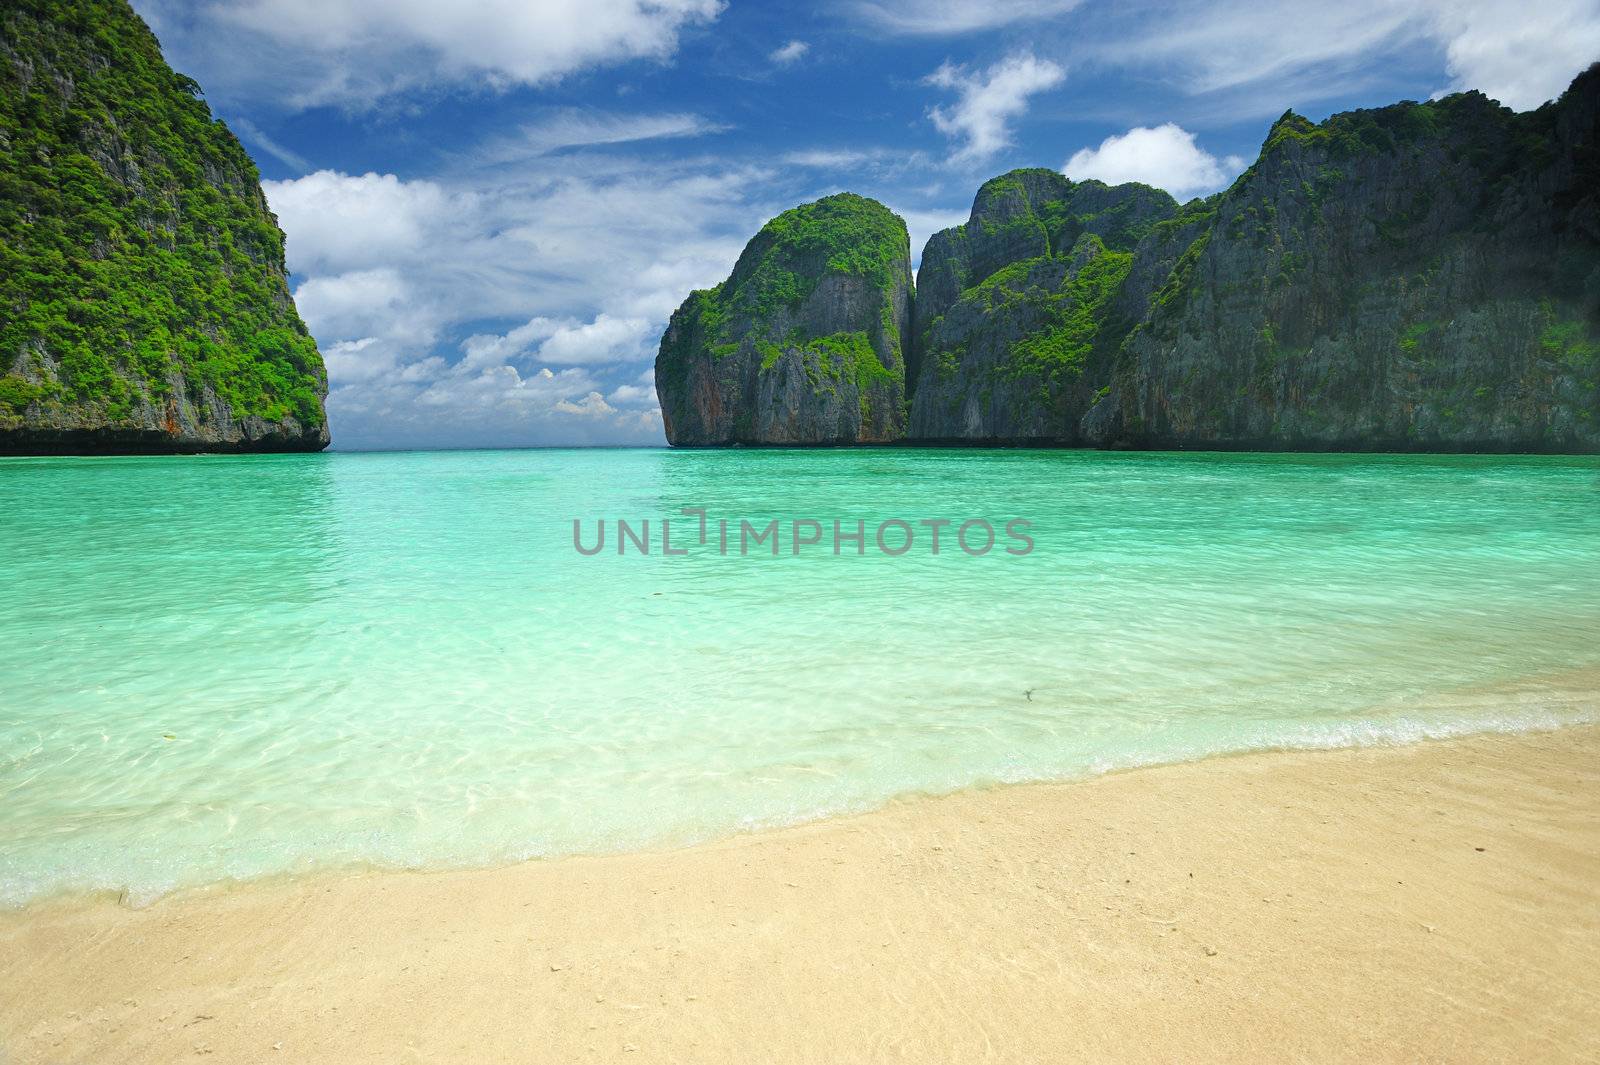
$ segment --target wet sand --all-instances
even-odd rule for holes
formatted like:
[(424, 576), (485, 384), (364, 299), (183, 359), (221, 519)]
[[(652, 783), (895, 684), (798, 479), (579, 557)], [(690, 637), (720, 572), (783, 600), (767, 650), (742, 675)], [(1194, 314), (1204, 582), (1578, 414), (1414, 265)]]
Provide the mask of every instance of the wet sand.
[(669, 852), (555, 860), (474, 872), (332, 874), (185, 893), (136, 910), (105, 898), (49, 902), (0, 914), (0, 1062), (453, 1062), (1508, 1061), (1600, 1061), (1600, 727), (1481, 737), (1404, 747), (1247, 755), (1126, 772), (1077, 783), (1009, 787), (901, 802), (879, 812)]

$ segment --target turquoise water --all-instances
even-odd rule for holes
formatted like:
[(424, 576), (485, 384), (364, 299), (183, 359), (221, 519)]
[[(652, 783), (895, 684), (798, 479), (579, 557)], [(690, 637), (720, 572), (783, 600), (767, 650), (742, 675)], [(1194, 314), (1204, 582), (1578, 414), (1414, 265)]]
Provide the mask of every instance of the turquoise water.
[[(675, 844), (986, 783), (1060, 778), (1235, 749), (1383, 742), (1489, 728), (1539, 727), (1600, 716), (1600, 697), (1583, 676), (1600, 668), (1600, 460), (1567, 458), (1222, 456), (1006, 451), (572, 451), (0, 460), (0, 904), (71, 889), (124, 888), (137, 901), (181, 885), (341, 865), (480, 865), (533, 856)], [(686, 517), (672, 527), (687, 556), (661, 556), (658, 520), (698, 506), (717, 517), (825, 521), (823, 544), (782, 555), (720, 556)], [(969, 556), (949, 543), (887, 558), (871, 542), (873, 526), (887, 519), (1031, 520), (1032, 553)], [(652, 554), (602, 555), (574, 551), (571, 522), (651, 520)], [(831, 554), (833, 518), (868, 521), (868, 554)]]

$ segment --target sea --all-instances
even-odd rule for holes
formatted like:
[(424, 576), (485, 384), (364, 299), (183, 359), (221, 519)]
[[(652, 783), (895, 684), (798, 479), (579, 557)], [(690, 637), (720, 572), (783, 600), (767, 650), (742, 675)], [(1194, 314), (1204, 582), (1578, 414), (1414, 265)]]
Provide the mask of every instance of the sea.
[(475, 867), (567, 855), (661, 848), (861, 811), (902, 798), (1095, 774), (1243, 751), (1394, 744), (1476, 732), (1542, 729), (1600, 719), (1600, 459), (1589, 457), (1297, 455), (888, 448), (825, 450), (591, 449), (0, 459), (0, 906), (103, 890), (139, 906), (176, 889), (338, 869)]

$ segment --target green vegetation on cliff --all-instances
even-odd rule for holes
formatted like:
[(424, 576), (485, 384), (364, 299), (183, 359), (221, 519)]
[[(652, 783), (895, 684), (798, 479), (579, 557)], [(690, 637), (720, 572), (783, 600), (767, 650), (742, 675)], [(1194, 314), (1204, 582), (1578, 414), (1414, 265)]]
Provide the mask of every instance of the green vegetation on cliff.
[(1361, 155), (1390, 152), (1442, 134), (1470, 134), (1486, 126), (1510, 127), (1516, 121), (1512, 112), (1476, 92), (1456, 93), (1423, 103), (1408, 101), (1380, 108), (1356, 110), (1333, 115), (1318, 124), (1292, 111), (1287, 111), (1272, 125), (1261, 153), (1266, 155), (1288, 144), (1321, 149), (1332, 158), (1348, 158)]
[(866, 331), (836, 333), (810, 340), (801, 350), (808, 379), (814, 389), (834, 392), (839, 381), (852, 381), (856, 390), (862, 420), (868, 420), (872, 414), (871, 395), (876, 382), (893, 383), (895, 373), (880, 360)]
[[(853, 441), (855, 406), (881, 439), (1164, 447), (1545, 451), (1600, 449), (1600, 65), (1592, 67), (1557, 101), (1520, 115), (1474, 92), (1309, 121), (1289, 111), (1268, 132), (1260, 157), (1226, 189), (1180, 206), (1157, 188), (1073, 181), (1052, 169), (1016, 169), (982, 184), (966, 223), (934, 234), (925, 249), (912, 302), (913, 329), (900, 328), (904, 298), (867, 300), (901, 269), (902, 231), (858, 197), (834, 197), (781, 215), (753, 239), (728, 282), (685, 303), (664, 338), (656, 371), (671, 440), (698, 443), (739, 442)], [(910, 410), (897, 422), (881, 417), (894, 401), (903, 364)], [(842, 277), (866, 278), (864, 285), (819, 284)]]
[(781, 309), (797, 310), (813, 292), (820, 278), (829, 274), (859, 276), (876, 289), (892, 285), (896, 262), (903, 262), (908, 253), (904, 223), (876, 201), (845, 192), (790, 209), (766, 223), (741, 256), (732, 276), (714, 289), (695, 292), (705, 334), (724, 339), (728, 325), (735, 319), (745, 320), (757, 331), (774, 320)]
[(1513, 451), (1599, 450), (1600, 330), (1600, 75), (1599, 65), (1579, 76), (1560, 100), (1520, 115), (1476, 92), (1335, 115), (1317, 124), (1288, 111), (1269, 129), (1259, 160), (1206, 206), (1209, 216), (1162, 224), (1142, 248), (1134, 270), (1171, 268), (1153, 292), (1145, 318), (1127, 337), (1104, 403), (1081, 422), (1087, 442), (1140, 446)]
[(903, 221), (880, 203), (854, 194), (838, 194), (785, 211), (765, 224), (745, 247), (731, 275), (712, 289), (694, 291), (674, 315), (656, 361), (656, 378), (669, 440), (676, 443), (831, 443), (881, 441), (904, 433), (904, 357), (911, 286), (908, 237)]
[[(1101, 245), (1100, 252), (1083, 265), (1059, 290), (1043, 297), (1044, 324), (1013, 345), (1012, 359), (1002, 372), (1014, 378), (1036, 376), (1047, 391), (1054, 388), (1066, 378), (1080, 375), (1103, 332), (1110, 343), (1120, 342), (1123, 333), (1108, 327), (1112, 303), (1132, 267), (1132, 253), (1105, 251)], [(1098, 238), (1085, 238), (1099, 244)]]
[(1139, 299), (1123, 298), (1139, 246), (1162, 227), (1187, 225), (1190, 214), (1163, 191), (1134, 182), (1111, 187), (1100, 181), (1074, 182), (1056, 171), (1035, 168), (1010, 171), (985, 183), (977, 193), (969, 222), (937, 236), (925, 253), (917, 303), (918, 381), (913, 400), (913, 431), (935, 439), (961, 436), (1017, 440), (1048, 433), (1052, 439), (1066, 439), (1071, 431), (1053, 431), (1048, 427), (1094, 399), (1081, 380), (1093, 367), (1110, 361), (1142, 310)]
[(261, 194), (257, 170), (232, 134), (211, 115), (194, 81), (167, 68), (154, 36), (123, 0), (12, 0), (0, 15), (0, 429), (18, 427), (29, 410), (54, 427), (149, 428), (128, 421), (140, 411), (170, 411), (178, 388), (195, 409), (215, 395), (235, 418), (321, 429), (325, 383), (321, 357), (289, 299), (285, 281), (283, 238)]

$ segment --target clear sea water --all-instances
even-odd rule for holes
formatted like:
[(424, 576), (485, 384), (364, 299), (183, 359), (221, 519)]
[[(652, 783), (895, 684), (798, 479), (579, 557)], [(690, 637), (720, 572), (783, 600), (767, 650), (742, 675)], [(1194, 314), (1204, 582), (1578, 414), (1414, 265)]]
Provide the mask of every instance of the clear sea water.
[[(994, 782), (1049, 780), (1234, 750), (1392, 742), (1478, 730), (1543, 727), (1599, 717), (1600, 460), (1584, 458), (1290, 456), (902, 450), (692, 452), (559, 450), (290, 456), (0, 460), (0, 905), (76, 889), (122, 889), (136, 902), (180, 886), (327, 867), (485, 865), (528, 857), (673, 845)], [(699, 506), (716, 518), (824, 522), (824, 543), (781, 555), (721, 556), (696, 542), (694, 518), (673, 523), (684, 556), (660, 555), (659, 520)], [(871, 541), (873, 526), (888, 519), (1031, 520), (1032, 554), (970, 556), (945, 542), (888, 558)], [(650, 521), (652, 554), (596, 555), (573, 550), (572, 521)], [(832, 519), (868, 522), (868, 554), (832, 554)]]

